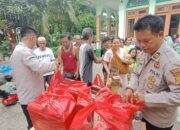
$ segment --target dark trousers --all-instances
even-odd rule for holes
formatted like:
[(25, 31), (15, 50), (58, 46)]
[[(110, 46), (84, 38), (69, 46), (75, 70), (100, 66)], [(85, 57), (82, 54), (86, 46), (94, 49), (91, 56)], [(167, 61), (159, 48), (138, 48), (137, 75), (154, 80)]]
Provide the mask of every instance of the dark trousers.
[(145, 119), (141, 120), (146, 123), (146, 130), (172, 130), (173, 126), (166, 128), (160, 128), (155, 126), (151, 124), (147, 121)]
[(47, 82), (49, 86), (50, 82), (50, 81), (53, 75), (47, 75), (42, 77), (44, 77), (44, 87), (46, 91), (46, 84)]
[(27, 105), (21, 105), (21, 107), (26, 118), (28, 125), (28, 130), (32, 128), (33, 126), (32, 121), (31, 121), (29, 113), (27, 109)]

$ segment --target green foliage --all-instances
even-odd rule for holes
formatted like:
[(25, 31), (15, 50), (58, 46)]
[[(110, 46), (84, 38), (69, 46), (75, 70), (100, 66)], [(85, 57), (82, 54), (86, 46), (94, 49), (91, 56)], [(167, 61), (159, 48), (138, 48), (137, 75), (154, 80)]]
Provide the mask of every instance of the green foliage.
[(1, 8), (0, 9), (0, 18), (7, 21), (7, 23), (11, 23), (11, 26), (15, 27), (26, 26), (31, 26), (38, 29), (38, 31), (41, 27), (41, 20), (45, 5), (44, 6), (44, 1), (46, 0), (37, 0), (39, 1), (33, 0), (2, 0), (4, 1), (0, 1)]
[[(86, 6), (82, 5), (80, 0), (28, 0), (2, 0), (4, 1), (0, 1), (1, 8), (0, 9), (0, 17), (2, 20), (6, 20), (9, 22), (11, 22), (14, 27), (27, 25), (31, 26), (35, 28), (39, 31), (40, 34), (49, 33), (49, 27), (54, 25), (56, 24), (60, 29), (60, 33), (68, 31), (69, 32), (76, 33), (77, 28), (91, 25), (94, 28), (94, 27), (95, 26), (90, 24), (93, 23), (94, 18), (89, 22), (84, 22), (86, 18), (79, 19), (79, 15), (80, 16), (86, 17), (83, 15), (88, 14), (87, 19), (90, 17), (95, 16), (95, 10)], [(87, 23), (89, 25), (84, 25)], [(81, 20), (80, 24), (79, 20)], [(80, 29), (78, 29), (79, 33)], [(0, 24), (1, 26), (1, 21)]]
[(96, 19), (94, 15), (89, 13), (90, 14), (83, 14), (78, 16), (79, 21), (79, 25), (77, 27), (77, 32), (81, 33), (83, 28), (87, 27), (91, 27), (93, 30), (93, 32), (95, 32), (96, 26)]
[(9, 41), (5, 40), (3, 40), (0, 45), (0, 51), (2, 56), (5, 57), (9, 57), (11, 54), (11, 50), (10, 46)]
[(57, 51), (60, 46), (55, 46), (50, 48), (52, 49), (52, 50), (55, 57), (57, 58)]
[[(81, 4), (81, 0), (0, 0), (0, 6), (1, 4), (0, 13), (0, 29), (6, 30), (7, 28), (10, 30), (13, 28), (24, 26), (30, 26), (34, 28), (38, 31), (41, 36), (45, 36), (48, 42), (48, 47), (52, 48), (55, 53), (60, 44), (59, 37), (62, 33), (66, 32), (70, 32), (72, 34), (81, 34), (83, 28), (86, 27), (91, 27), (95, 33), (95, 27), (96, 23), (95, 18), (95, 10), (89, 7), (85, 6)], [(10, 51), (8, 51), (9, 44), (8, 41), (3, 41), (1, 45), (1, 49), (3, 50), (3, 55), (9, 55)], [(11, 28), (9, 29), (9, 24)]]
[(5, 26), (5, 20), (0, 20), (0, 29), (3, 29)]

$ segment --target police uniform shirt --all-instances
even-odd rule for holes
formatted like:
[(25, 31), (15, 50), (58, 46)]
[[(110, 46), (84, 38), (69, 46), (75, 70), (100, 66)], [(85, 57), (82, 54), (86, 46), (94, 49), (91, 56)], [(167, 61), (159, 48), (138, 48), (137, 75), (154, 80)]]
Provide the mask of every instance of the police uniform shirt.
[(143, 52), (141, 52), (138, 56), (137, 66), (136, 71), (132, 73), (131, 81), (130, 85), (133, 90), (137, 90), (144, 91), (145, 93), (145, 107), (142, 112), (143, 112), (143, 117), (150, 123), (155, 126), (162, 128), (171, 127), (176, 119), (177, 113), (177, 106), (180, 105), (180, 58), (179, 54), (178, 54), (166, 44), (162, 43), (161, 47), (151, 56)]

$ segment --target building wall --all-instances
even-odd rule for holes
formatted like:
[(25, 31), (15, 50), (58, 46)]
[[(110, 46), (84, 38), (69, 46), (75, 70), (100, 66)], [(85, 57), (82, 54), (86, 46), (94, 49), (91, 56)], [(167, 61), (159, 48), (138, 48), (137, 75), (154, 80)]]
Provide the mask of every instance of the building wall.
[[(119, 36), (123, 38), (128, 37), (132, 37), (134, 36), (133, 27), (134, 23), (141, 17), (148, 14), (155, 14), (162, 17), (163, 18), (165, 22), (164, 35), (169, 35), (173, 36), (175, 34), (180, 34), (180, 12), (180, 4), (179, 0), (158, 0), (162, 2), (157, 3), (157, 0), (149, 0), (149, 1), (148, 5), (133, 7), (129, 8), (127, 7), (128, 3), (123, 3), (127, 5), (126, 6), (124, 13), (125, 13), (125, 18), (121, 18), (121, 16), (123, 12), (122, 10), (119, 10), (119, 20), (121, 24), (120, 23), (119, 28), (122, 28), (122, 25), (125, 25), (125, 30), (123, 36), (122, 33), (121, 35), (122, 31), (119, 31)], [(122, 8), (122, 5), (120, 5), (120, 8)]]

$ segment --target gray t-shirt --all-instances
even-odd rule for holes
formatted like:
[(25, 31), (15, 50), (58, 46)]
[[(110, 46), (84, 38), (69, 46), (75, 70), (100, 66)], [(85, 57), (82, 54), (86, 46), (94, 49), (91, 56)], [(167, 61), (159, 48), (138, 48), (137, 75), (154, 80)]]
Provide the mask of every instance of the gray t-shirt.
[(79, 54), (80, 66), (80, 75), (82, 80), (87, 83), (92, 82), (92, 69), (93, 61), (96, 59), (95, 54), (93, 50), (93, 48), (90, 44), (86, 43), (85, 43), (81, 45), (80, 48)]

